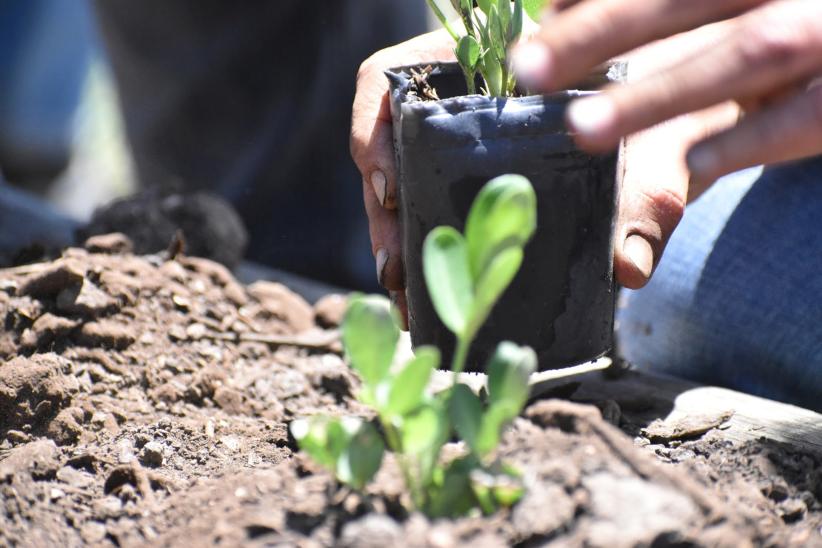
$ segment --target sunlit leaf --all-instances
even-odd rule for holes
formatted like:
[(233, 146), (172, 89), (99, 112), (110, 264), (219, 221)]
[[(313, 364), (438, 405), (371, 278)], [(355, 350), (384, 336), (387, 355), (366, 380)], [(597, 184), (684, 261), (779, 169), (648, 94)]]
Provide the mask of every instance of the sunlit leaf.
[(432, 11), (443, 26), (455, 41), (459, 39), (459, 36), (451, 23), (451, 19), (455, 17), (452, 6), (446, 6), (441, 3), (446, 0), (427, 0), (427, 2)]
[(426, 514), (433, 518), (444, 517), (456, 517), (463, 516), (476, 507), (477, 501), (472, 489), (470, 477), (471, 472), (478, 464), (471, 455), (450, 462), (445, 470), (441, 471), (441, 479), (429, 489), (429, 501), (426, 509)]
[(542, 12), (550, 5), (550, 0), (522, 0), (524, 10), (532, 20), (538, 23), (541, 21)]
[(509, 31), (508, 38), (510, 44), (517, 40), (522, 33), (523, 27), (523, 0), (514, 0), (514, 8), (509, 27)]
[(465, 35), (459, 41), (456, 50), (457, 59), (462, 66), (469, 69), (469, 71), (475, 71), (480, 59), (481, 53), (481, 46), (473, 36)]
[[(511, 0), (497, 0), (497, 7), (499, 18), (502, 28), (507, 30), (511, 20), (512, 14), (512, 5)], [(505, 45), (504, 41), (502, 45)]]
[(527, 347), (521, 347), (509, 342), (502, 342), (487, 366), (488, 376), (488, 407), (483, 415), (479, 434), (476, 441), (477, 451), (482, 457), (490, 453), (498, 446), (502, 432), (506, 425), (520, 414), (529, 394), (529, 376), (536, 370), (537, 359), (533, 350)]
[(388, 398), (387, 411), (390, 414), (404, 415), (412, 411), (422, 403), (424, 392), (433, 371), (440, 365), (440, 351), (434, 347), (421, 347), (415, 350), (415, 357), (405, 365), (396, 377), (392, 379)]
[(440, 451), (448, 436), (450, 431), (447, 418), (441, 407), (437, 403), (431, 402), (421, 406), (414, 412), (405, 416), (402, 428), (402, 453), (410, 457), (416, 478), (421, 485), (428, 485), (439, 458)]
[(468, 250), (464, 237), (452, 227), (436, 227), (426, 238), (423, 249), (423, 267), (427, 288), (435, 309), (442, 322), (455, 334), (461, 334), (466, 327), (473, 302), (473, 285), (468, 262)]
[(514, 407), (518, 408), (517, 414), (529, 397), (529, 383), (530, 375), (537, 369), (537, 356), (531, 348), (514, 344), (510, 342), (502, 342), (498, 346), (487, 367), (488, 379), (489, 405), (493, 405), (500, 402), (509, 402)]
[(477, 454), (484, 458), (495, 450), (499, 444), (504, 429), (519, 413), (521, 409), (511, 404), (511, 402), (500, 402), (488, 406), (482, 417), (481, 427), (477, 436), (476, 445), (476, 450)]
[(497, 254), (483, 272), (480, 278), (476, 283), (476, 291), (472, 316), (472, 328), (479, 329), (477, 323), (483, 323), (498, 300), (513, 280), (520, 268), (524, 254), (521, 247), (516, 246), (508, 248)]
[(491, 47), (497, 60), (504, 62), (506, 58), (506, 25), (503, 24), (497, 5), (493, 4), (488, 17), (488, 26), (491, 39)]
[(482, 71), (487, 87), (488, 94), (493, 97), (499, 97), (503, 96), (502, 70), (502, 66), (499, 59), (494, 55), (485, 55), (482, 60)]
[(529, 181), (520, 175), (503, 175), (492, 180), (481, 189), (469, 213), (465, 230), (472, 275), (477, 279), (498, 252), (509, 246), (524, 246), (536, 230), (536, 195)]
[(437, 444), (438, 440), (441, 438), (440, 431), (443, 425), (442, 416), (440, 412), (433, 406), (422, 406), (414, 413), (408, 416), (403, 424), (402, 439), (403, 452), (407, 454), (419, 454), (426, 451), (431, 447)]
[(489, 12), (490, 8), (492, 4), (492, 0), (477, 0), (477, 4), (480, 9), (487, 15)]
[(367, 385), (373, 388), (386, 377), (390, 368), (399, 336), (399, 330), (387, 299), (379, 296), (358, 296), (353, 298), (345, 314), (342, 325), (342, 339), (345, 350), (353, 368), (357, 370)]
[(455, 430), (459, 435), (471, 448), (475, 448), (477, 438), (480, 430), (483, 410), (482, 405), (479, 399), (469, 387), (463, 384), (458, 384), (453, 387), (448, 406), (450, 419)]
[(362, 489), (373, 477), (379, 469), (381, 465), (385, 447), (382, 439), (372, 424), (363, 421), (353, 433), (346, 448), (340, 456), (337, 465), (337, 475), (339, 479), (357, 489)]
[(298, 419), (291, 422), (290, 429), (300, 448), (311, 456), (314, 461), (332, 472), (336, 472), (336, 461), (342, 449), (331, 447), (328, 429), (330, 420), (323, 418), (312, 418), (310, 419)]

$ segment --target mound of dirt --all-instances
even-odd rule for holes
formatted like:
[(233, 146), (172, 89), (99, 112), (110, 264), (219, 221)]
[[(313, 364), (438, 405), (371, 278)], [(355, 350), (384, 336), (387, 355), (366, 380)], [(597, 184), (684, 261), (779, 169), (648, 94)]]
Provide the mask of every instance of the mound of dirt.
[(292, 418), (319, 413), (368, 415), (354, 399), (359, 382), (342, 361), (336, 327), (344, 301), (336, 296), (312, 306), (281, 285), (261, 282), (245, 288), (217, 263), (190, 257), (132, 256), (123, 237), (97, 238), (84, 249), (70, 249), (57, 261), (0, 271), (0, 428), (0, 545), (202, 546), (206, 545), (481, 546), (704, 546), (813, 545), (822, 542), (822, 458), (766, 442), (734, 446), (713, 429), (695, 440), (639, 444), (603, 419), (598, 408), (549, 399), (533, 403), (506, 435), (500, 454), (523, 471), (528, 495), (508, 513), (434, 522), (407, 510), (398, 474), (390, 458), (367, 493), (350, 492), (296, 451), (287, 429)]

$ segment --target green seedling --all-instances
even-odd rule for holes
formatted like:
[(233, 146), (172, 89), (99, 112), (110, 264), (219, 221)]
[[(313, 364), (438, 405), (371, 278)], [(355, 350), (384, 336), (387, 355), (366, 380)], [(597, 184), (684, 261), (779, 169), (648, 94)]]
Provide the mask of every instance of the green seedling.
[[(525, 16), (537, 23), (543, 9), (549, 4), (548, 0), (476, 0), (476, 9), (474, 0), (450, 0), (450, 6), (443, 0), (427, 0), (430, 8), (456, 43), (455, 54), (464, 73), (469, 94), (476, 93), (476, 75), (480, 74), (484, 82), (483, 93), (494, 97), (503, 97), (512, 96), (516, 89), (516, 80), (510, 68), (507, 58), (508, 48), (522, 36)], [(449, 20), (447, 13), (450, 7), (459, 17), (454, 21)]]
[[(522, 176), (506, 175), (490, 181), (481, 190), (470, 210), (464, 234), (451, 227), (438, 227), (429, 234), (423, 248), (424, 275), (433, 304), (442, 321), (457, 337), (457, 348), (452, 365), (454, 381), (450, 389), (435, 395), (426, 390), (433, 372), (440, 366), (441, 356), (438, 348), (418, 347), (414, 358), (405, 364), (394, 363), (399, 333), (396, 313), (383, 296), (357, 296), (352, 299), (342, 323), (342, 340), (349, 362), (363, 380), (358, 399), (374, 409), (382, 433), (371, 423), (358, 418), (315, 417), (293, 421), (290, 429), (303, 451), (335, 474), (339, 481), (362, 490), (380, 468), (386, 447), (395, 454), (414, 507), (433, 517), (463, 515), (477, 509), (487, 514), (514, 504), (524, 492), (518, 472), (495, 459), (495, 452), (505, 427), (520, 413), (529, 395), (528, 376), (537, 368), (534, 350), (508, 342), (501, 342), (486, 368), (488, 375), (487, 399), (483, 400), (466, 385), (458, 383), (457, 373), (463, 370), (471, 342), (522, 264), (524, 247), (536, 228), (536, 198), (530, 183)], [(441, 449), (454, 436), (465, 442), (466, 454), (449, 462), (442, 462)]]

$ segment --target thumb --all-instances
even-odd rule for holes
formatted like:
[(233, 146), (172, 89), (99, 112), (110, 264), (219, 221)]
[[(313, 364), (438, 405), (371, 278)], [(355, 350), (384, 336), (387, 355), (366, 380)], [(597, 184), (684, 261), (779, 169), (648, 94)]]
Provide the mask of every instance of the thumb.
[(664, 136), (671, 131), (676, 131), (676, 122), (664, 126), (659, 126), (626, 138), (622, 161), (623, 166), (618, 220), (614, 250), (614, 267), (617, 280), (624, 286), (633, 289), (641, 288), (648, 282), (661, 257), (668, 240), (683, 214), (687, 198), (688, 174), (684, 158), (684, 151)]

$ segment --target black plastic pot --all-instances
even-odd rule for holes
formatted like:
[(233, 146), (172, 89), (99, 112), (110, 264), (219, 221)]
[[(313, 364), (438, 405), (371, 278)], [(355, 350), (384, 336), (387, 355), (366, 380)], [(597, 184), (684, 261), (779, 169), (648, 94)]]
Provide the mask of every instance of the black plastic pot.
[(594, 75), (578, 90), (549, 95), (504, 99), (465, 95), (466, 86), (457, 64), (437, 64), (429, 80), (442, 99), (438, 101), (422, 101), (410, 92), (413, 87), (409, 66), (389, 71), (395, 147), (399, 172), (399, 200), (410, 329), (414, 346), (432, 343), (444, 351), (444, 368), (449, 364), (455, 338), (438, 319), (428, 295), (423, 275), (421, 251), (425, 237), (437, 225), (451, 225), (462, 231), (470, 205), (483, 184), (504, 172), (525, 175), (535, 187), (538, 203), (538, 229), (526, 248), (523, 266), (474, 342), (467, 369), (480, 372), (499, 341), (508, 340), (533, 347), (539, 356), (540, 370), (569, 366), (601, 357), (612, 347), (615, 294), (612, 253), (617, 198), (617, 151), (596, 157), (577, 149), (564, 124), (564, 112), (568, 102), (609, 80), (622, 80), (623, 65), (615, 65)]

